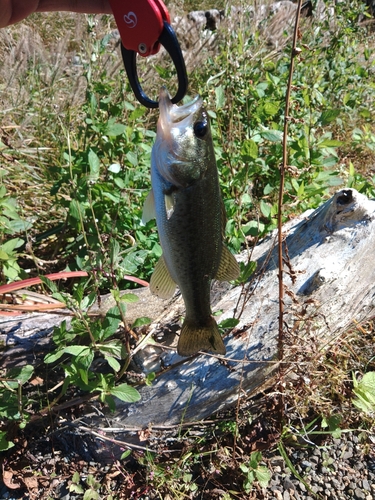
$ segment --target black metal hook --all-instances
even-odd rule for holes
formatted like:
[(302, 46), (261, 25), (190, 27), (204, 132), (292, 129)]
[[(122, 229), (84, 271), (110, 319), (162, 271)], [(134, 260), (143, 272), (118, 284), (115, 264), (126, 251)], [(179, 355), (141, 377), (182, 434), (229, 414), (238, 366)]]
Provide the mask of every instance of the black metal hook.
[[(158, 40), (159, 43), (164, 46), (171, 57), (177, 71), (178, 85), (178, 89), (176, 94), (172, 99), (172, 103), (178, 103), (186, 94), (188, 86), (188, 81), (185, 63), (180, 46), (173, 28), (164, 20), (164, 28)], [(151, 100), (144, 92), (141, 86), (138, 78), (136, 62), (137, 53), (135, 51), (126, 49), (121, 43), (122, 56), (125, 68), (130, 84), (135, 95), (140, 103), (149, 108), (157, 108), (159, 105), (158, 101)]]

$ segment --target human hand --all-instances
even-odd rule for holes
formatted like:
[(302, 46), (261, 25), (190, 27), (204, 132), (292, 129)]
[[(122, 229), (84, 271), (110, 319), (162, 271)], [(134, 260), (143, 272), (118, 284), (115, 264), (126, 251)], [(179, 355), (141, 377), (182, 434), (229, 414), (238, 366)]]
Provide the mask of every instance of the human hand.
[(39, 0), (41, 1), (31, 0), (26, 1), (22, 0), (0, 0), (0, 28), (16, 23), (24, 19), (34, 12), (70, 11), (80, 13), (89, 13), (93, 14), (98, 13), (107, 14), (111, 14), (112, 12), (109, 1), (105, 0)]

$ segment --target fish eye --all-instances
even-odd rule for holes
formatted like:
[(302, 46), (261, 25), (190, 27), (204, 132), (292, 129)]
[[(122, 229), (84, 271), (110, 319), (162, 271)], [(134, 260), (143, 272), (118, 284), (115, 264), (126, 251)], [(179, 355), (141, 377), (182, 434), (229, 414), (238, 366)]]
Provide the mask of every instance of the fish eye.
[(206, 134), (208, 129), (208, 126), (207, 121), (203, 120), (205, 121), (197, 121), (194, 125), (194, 132), (195, 136), (199, 138), (203, 138)]

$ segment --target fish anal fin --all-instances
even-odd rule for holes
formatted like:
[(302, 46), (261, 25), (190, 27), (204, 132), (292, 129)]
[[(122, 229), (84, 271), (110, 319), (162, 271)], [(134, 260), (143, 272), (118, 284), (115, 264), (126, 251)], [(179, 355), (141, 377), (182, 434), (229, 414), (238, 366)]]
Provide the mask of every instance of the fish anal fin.
[(155, 267), (154, 271), (151, 277), (150, 284), (150, 291), (154, 294), (163, 299), (168, 299), (172, 297), (175, 291), (176, 287), (175, 283), (171, 277), (169, 272), (165, 263), (164, 257), (161, 256)]
[(218, 269), (215, 278), (220, 281), (229, 281), (234, 280), (238, 278), (240, 274), (240, 270), (239, 265), (235, 258), (228, 249), (225, 245), (223, 245), (221, 257)]
[(177, 347), (177, 351), (180, 356), (190, 356), (202, 351), (209, 351), (218, 354), (226, 354), (226, 349), (221, 336), (216, 322), (213, 317), (210, 316), (206, 324), (202, 326), (195, 323), (187, 318), (185, 320), (182, 327)]
[(153, 190), (151, 190), (148, 195), (145, 201), (143, 209), (142, 218), (142, 223), (145, 224), (156, 217), (155, 205), (154, 196)]

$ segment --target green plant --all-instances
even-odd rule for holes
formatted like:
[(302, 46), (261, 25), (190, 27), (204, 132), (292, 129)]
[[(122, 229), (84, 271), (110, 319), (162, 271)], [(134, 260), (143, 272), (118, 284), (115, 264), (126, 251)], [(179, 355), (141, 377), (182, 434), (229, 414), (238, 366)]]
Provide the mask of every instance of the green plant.
[(258, 451), (252, 453), (249, 460), (247, 464), (244, 463), (240, 464), (240, 470), (244, 473), (245, 477), (243, 484), (244, 491), (249, 494), (252, 489), (253, 484), (256, 480), (262, 488), (266, 488), (271, 478), (271, 474), (269, 470), (266, 466), (260, 464), (262, 461), (262, 454)]
[(95, 478), (92, 474), (88, 474), (84, 482), (84, 485), (82, 485), (83, 482), (80, 476), (79, 472), (75, 472), (72, 477), (71, 483), (69, 489), (70, 492), (84, 495), (83, 496), (83, 500), (98, 500), (102, 497), (100, 493), (101, 485)]
[(15, 236), (30, 229), (32, 224), (22, 219), (19, 214), (19, 209), (16, 198), (10, 196), (7, 192), (6, 188), (2, 182), (2, 178), (4, 171), (0, 169), (0, 260), (0, 282), (7, 280), (13, 281), (25, 275), (18, 262), (20, 254), (17, 250), (24, 245), (25, 241), (21, 238)]
[[(29, 365), (24, 365), (26, 366), (14, 368), (4, 371), (0, 379), (0, 419), (5, 420), (9, 423), (16, 422), (20, 428), (25, 428), (31, 414), (24, 408), (33, 402), (23, 394), (23, 386), (29, 381), (33, 374), (34, 370), (33, 366)], [(6, 431), (0, 431), (0, 451), (4, 451), (12, 447), (14, 444), (8, 440)]]
[(353, 373), (353, 391), (356, 397), (352, 401), (355, 407), (361, 411), (367, 413), (375, 413), (375, 372), (369, 372), (365, 373), (359, 382)]

